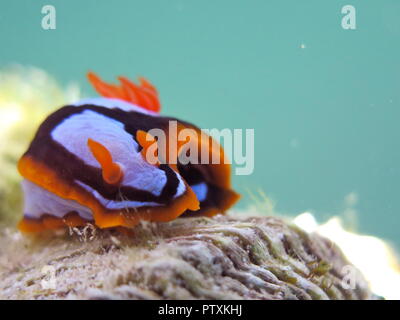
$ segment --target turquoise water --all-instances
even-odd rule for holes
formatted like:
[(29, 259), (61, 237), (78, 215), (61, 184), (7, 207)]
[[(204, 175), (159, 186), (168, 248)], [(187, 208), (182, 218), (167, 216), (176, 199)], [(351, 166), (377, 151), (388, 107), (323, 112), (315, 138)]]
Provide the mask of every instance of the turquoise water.
[[(282, 213), (294, 214), (311, 209), (321, 220), (346, 210), (345, 197), (352, 193), (359, 200), (350, 207), (358, 212), (359, 231), (385, 237), (400, 246), (400, 204), (398, 195), (400, 188), (399, 118), (400, 114), (400, 2), (395, 0), (374, 1), (370, 0), (326, 1), (314, 0), (246, 1), (224, 0), (112, 1), (42, 1), (20, 0), (0, 3), (0, 68), (15, 62), (44, 68), (64, 85), (72, 81), (77, 82), (87, 96), (95, 94), (85, 80), (85, 71), (92, 69), (109, 81), (122, 74), (134, 78), (138, 75), (144, 75), (153, 81), (160, 90), (164, 113), (188, 120), (204, 128), (255, 128), (255, 171), (251, 176), (234, 177), (234, 185), (244, 196), (238, 207), (246, 207), (251, 201), (247, 191), (261, 189), (276, 202), (276, 210)], [(56, 30), (42, 30), (41, 25), (41, 7), (48, 4), (56, 6)], [(341, 8), (348, 3), (356, 8), (356, 30), (343, 30)]]

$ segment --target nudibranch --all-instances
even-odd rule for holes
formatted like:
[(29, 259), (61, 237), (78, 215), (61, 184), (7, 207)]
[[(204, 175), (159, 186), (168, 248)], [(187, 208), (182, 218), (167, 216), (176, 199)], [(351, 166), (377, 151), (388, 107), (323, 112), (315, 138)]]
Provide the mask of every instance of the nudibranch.
[[(147, 80), (139, 77), (139, 85), (124, 77), (119, 78), (120, 84), (107, 84), (91, 71), (87, 77), (101, 97), (84, 99), (73, 104), (62, 107), (47, 117), (38, 129), (28, 149), (18, 162), (18, 169), (23, 178), (22, 187), (24, 194), (24, 215), (19, 224), (19, 229), (24, 232), (37, 232), (49, 229), (80, 226), (91, 223), (100, 228), (133, 227), (142, 220), (163, 222), (170, 221), (182, 215), (199, 215), (212, 216), (218, 213), (223, 213), (237, 201), (239, 196), (231, 187), (231, 169), (222, 148), (218, 143), (193, 124), (170, 117), (161, 116), (157, 89)], [(208, 161), (182, 163), (178, 156), (182, 151), (182, 141), (177, 141), (179, 133), (186, 128), (198, 133), (198, 137), (185, 141), (198, 149), (198, 156), (206, 154)], [(168, 135), (166, 153), (158, 149), (158, 139), (148, 134), (153, 129), (161, 129)], [(161, 160), (154, 163), (148, 161), (145, 155), (154, 144), (153, 154)], [(170, 128), (171, 121), (177, 124), (174, 133)], [(216, 154), (220, 162), (210, 161)]]

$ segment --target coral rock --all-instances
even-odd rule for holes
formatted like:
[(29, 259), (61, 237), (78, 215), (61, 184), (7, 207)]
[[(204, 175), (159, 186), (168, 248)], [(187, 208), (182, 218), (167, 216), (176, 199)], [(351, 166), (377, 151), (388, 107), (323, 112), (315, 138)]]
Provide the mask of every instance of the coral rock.
[[(108, 230), (97, 230), (89, 226), (82, 229), (76, 229), (63, 236), (43, 236), (39, 239), (26, 238), (15, 231), (4, 230), (0, 238), (2, 245), (0, 249), (0, 298), (7, 299), (169, 299), (363, 299), (374, 299), (366, 282), (357, 270), (351, 266), (338, 248), (328, 240), (315, 234), (308, 234), (289, 223), (274, 217), (237, 218), (226, 216), (218, 216), (214, 218), (183, 218), (167, 223), (142, 223), (129, 234)], [(353, 279), (347, 279), (350, 269)]]

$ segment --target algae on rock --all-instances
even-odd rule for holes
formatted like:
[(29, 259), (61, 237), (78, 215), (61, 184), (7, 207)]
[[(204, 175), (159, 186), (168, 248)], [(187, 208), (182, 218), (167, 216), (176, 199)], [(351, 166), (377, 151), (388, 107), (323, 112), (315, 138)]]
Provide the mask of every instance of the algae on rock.
[(79, 88), (75, 85), (71, 84), (64, 88), (54, 78), (44, 71), (35, 67), (15, 65), (0, 69), (0, 222), (14, 223), (20, 216), (15, 214), (22, 212), (22, 192), (20, 186), (21, 178), (17, 171), (17, 161), (27, 148), (39, 125), (45, 118), (50, 113), (61, 106), (79, 99), (80, 93)]

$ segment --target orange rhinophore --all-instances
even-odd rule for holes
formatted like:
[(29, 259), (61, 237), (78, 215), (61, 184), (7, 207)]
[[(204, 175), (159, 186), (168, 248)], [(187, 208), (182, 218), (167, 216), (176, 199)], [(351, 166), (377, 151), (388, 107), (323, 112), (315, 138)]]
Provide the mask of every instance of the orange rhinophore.
[(108, 149), (103, 145), (89, 138), (87, 142), (88, 146), (91, 151), (93, 155), (102, 167), (102, 174), (103, 178), (107, 183), (112, 184), (116, 184), (120, 183), (123, 177), (123, 171), (120, 164), (113, 162), (112, 156)]

